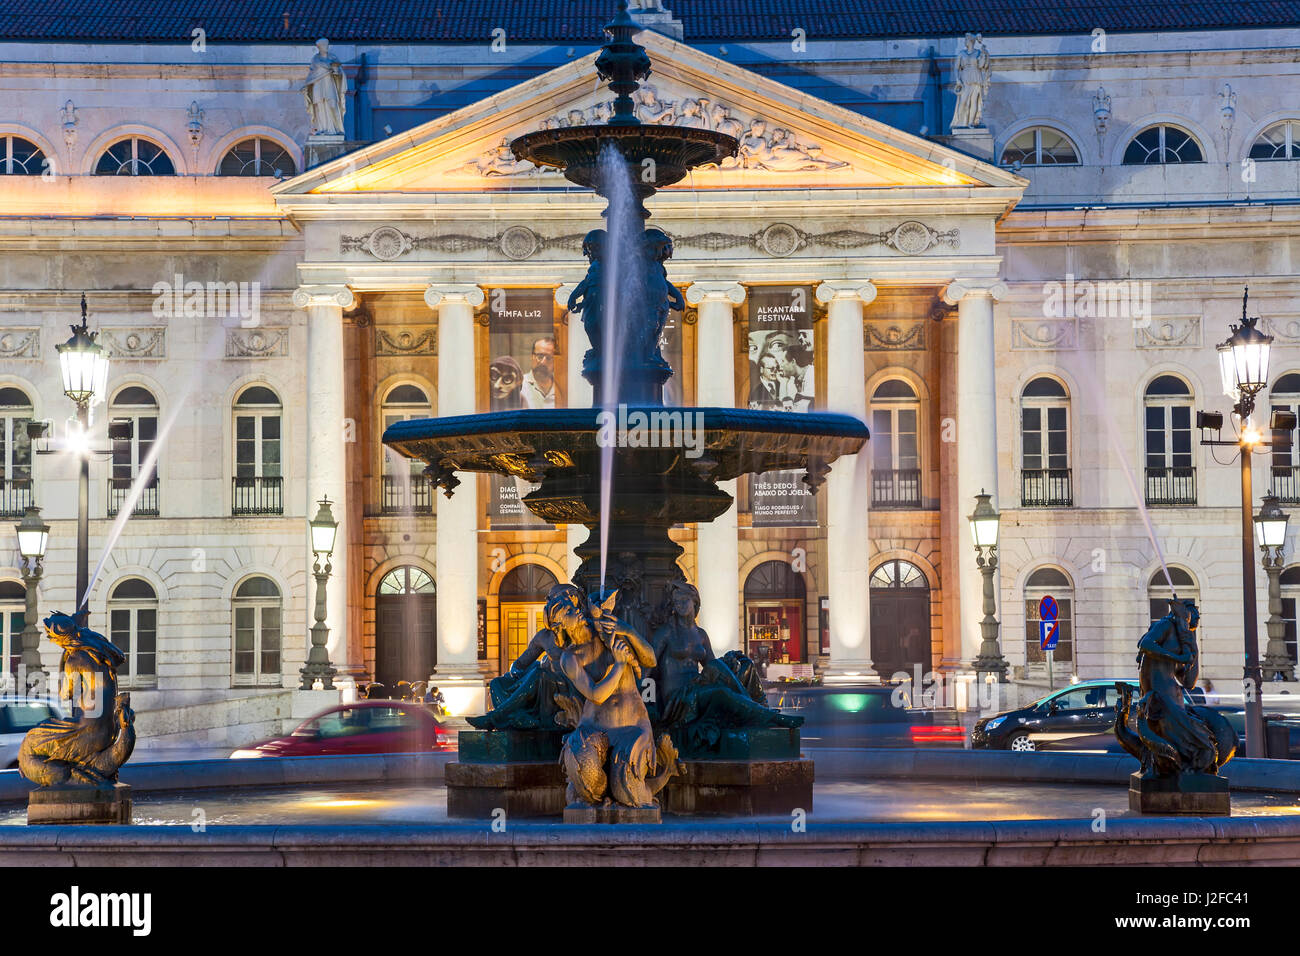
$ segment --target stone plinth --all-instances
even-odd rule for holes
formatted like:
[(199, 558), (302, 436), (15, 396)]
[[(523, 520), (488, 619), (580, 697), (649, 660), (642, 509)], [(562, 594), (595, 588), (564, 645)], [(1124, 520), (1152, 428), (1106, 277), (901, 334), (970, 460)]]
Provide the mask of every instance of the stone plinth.
[(1202, 816), (1230, 814), (1229, 780), (1220, 776), (1193, 773), (1167, 778), (1148, 778), (1135, 773), (1130, 776), (1129, 803), (1130, 809), (1147, 814), (1191, 814)]
[(549, 761), (558, 761), (564, 735), (564, 731), (522, 730), (462, 730), (458, 735), (458, 756), (460, 761), (466, 763), (491, 763)]
[(680, 755), (685, 759), (736, 761), (761, 760), (797, 760), (800, 756), (800, 732), (798, 728), (779, 728), (748, 728), (722, 731), (717, 742), (706, 750), (693, 748), (685, 741), (677, 741)]
[(507, 817), (536, 817), (561, 815), (566, 804), (564, 771), (557, 760), (487, 763), (452, 762), (445, 769), (448, 816), (454, 818), (491, 819), (495, 810), (504, 810)]
[(986, 161), (993, 161), (994, 141), (989, 129), (983, 127), (953, 127), (949, 136), (939, 137), (946, 145)]
[(661, 812), (659, 808), (635, 808), (614, 804), (606, 806), (584, 807), (566, 807), (563, 812), (563, 822), (568, 824), (661, 824)]
[(80, 785), (66, 785), (37, 788), (29, 793), (27, 819), (28, 825), (113, 824), (130, 824), (132, 820), (131, 786), (118, 782), (111, 789)]
[(787, 814), (796, 809), (812, 811), (814, 771), (813, 761), (806, 758), (766, 760), (684, 760), (686, 774), (672, 778), (659, 799), (665, 812), (674, 814), (733, 815), (745, 816)]

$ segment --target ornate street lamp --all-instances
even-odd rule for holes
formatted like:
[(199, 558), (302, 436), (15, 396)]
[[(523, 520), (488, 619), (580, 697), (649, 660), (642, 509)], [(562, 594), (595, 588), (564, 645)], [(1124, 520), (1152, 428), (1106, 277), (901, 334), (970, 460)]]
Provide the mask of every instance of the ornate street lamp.
[(20, 566), (26, 595), (25, 624), (21, 637), (22, 649), (20, 667), (23, 687), (19, 688), (28, 693), (45, 693), (47, 676), (42, 667), (39, 652), (40, 633), (38, 627), (37, 586), (42, 574), (50, 527), (41, 520), (39, 507), (28, 506), (21, 521), (15, 525), (21, 559)]
[(311, 630), (311, 646), (306, 664), (300, 671), (302, 678), (300, 689), (311, 690), (318, 679), (324, 689), (333, 690), (333, 678), (337, 672), (330, 662), (326, 646), (329, 630), (326, 624), (327, 583), (332, 570), (331, 559), (334, 548), (338, 525), (332, 513), (328, 496), (320, 500), (318, 513), (309, 523), (312, 550), (314, 555), (313, 573), (316, 580), (315, 622)]
[(976, 498), (976, 508), (968, 518), (977, 555), (976, 562), (983, 576), (983, 618), (981, 622), (982, 642), (974, 666), (977, 675), (982, 674), (996, 675), (999, 682), (1006, 682), (1007, 663), (1000, 650), (998, 639), (999, 624), (995, 614), (995, 606), (993, 577), (997, 566), (997, 549), (1000, 515), (992, 505), (990, 496), (982, 491)]
[[(1265, 757), (1264, 727), (1261, 694), (1263, 675), (1260, 667), (1254, 560), (1252, 543), (1253, 503), (1251, 457), (1258, 448), (1276, 445), (1280, 425), (1279, 412), (1274, 412), (1274, 442), (1268, 441), (1252, 419), (1258, 393), (1267, 386), (1272, 337), (1255, 328), (1259, 318), (1248, 316), (1248, 288), (1244, 291), (1241, 322), (1231, 326), (1231, 336), (1217, 347), (1223, 392), (1234, 401), (1233, 410), (1240, 428), (1237, 440), (1202, 439), (1202, 445), (1234, 446), (1238, 448), (1241, 465), (1241, 541), (1243, 572), (1244, 650), (1243, 692), (1246, 716), (1245, 729), (1247, 756)], [(1217, 431), (1223, 422), (1203, 413), (1198, 416), (1198, 425)], [(1275, 533), (1275, 526), (1269, 523), (1269, 534)]]
[(88, 529), (89, 491), (89, 407), (103, 399), (106, 392), (109, 360), (103, 348), (95, 341), (97, 333), (89, 332), (87, 325), (87, 302), (84, 292), (81, 298), (81, 325), (72, 327), (73, 336), (66, 342), (55, 347), (59, 357), (65, 395), (74, 402), (81, 431), (79, 451), (80, 463), (78, 500), (76, 614), (79, 624), (86, 625), (88, 616), (87, 599), (89, 572), (89, 533)]
[(1269, 616), (1266, 625), (1268, 640), (1262, 667), (1263, 680), (1294, 681), (1294, 664), (1290, 659), (1285, 646), (1285, 624), (1282, 614), (1280, 576), (1284, 561), (1283, 554), (1289, 515), (1281, 510), (1276, 496), (1270, 494), (1264, 497), (1260, 512), (1254, 519), (1257, 540), (1263, 555), (1262, 562), (1268, 576)]

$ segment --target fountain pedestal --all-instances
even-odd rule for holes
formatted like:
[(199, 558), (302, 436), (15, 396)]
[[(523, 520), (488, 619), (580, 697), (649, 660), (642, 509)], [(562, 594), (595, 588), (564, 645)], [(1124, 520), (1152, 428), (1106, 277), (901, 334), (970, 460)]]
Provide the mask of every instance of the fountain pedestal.
[(111, 787), (96, 787), (78, 784), (60, 785), (37, 788), (29, 793), (27, 819), (28, 825), (119, 824), (130, 824), (132, 820), (131, 786), (118, 783)]
[(1129, 798), (1130, 809), (1149, 814), (1230, 815), (1229, 781), (1224, 777), (1202, 773), (1184, 773), (1174, 777), (1144, 777), (1137, 772), (1130, 775)]

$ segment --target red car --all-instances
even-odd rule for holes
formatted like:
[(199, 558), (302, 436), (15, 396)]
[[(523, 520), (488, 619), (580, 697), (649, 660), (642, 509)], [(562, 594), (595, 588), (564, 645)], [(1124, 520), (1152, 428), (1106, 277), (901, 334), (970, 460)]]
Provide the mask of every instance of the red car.
[(329, 709), (305, 721), (288, 736), (274, 739), (234, 751), (230, 758), (249, 758), (270, 756), (357, 755), (455, 750), (454, 737), (426, 706), (417, 702), (385, 700), (363, 700)]

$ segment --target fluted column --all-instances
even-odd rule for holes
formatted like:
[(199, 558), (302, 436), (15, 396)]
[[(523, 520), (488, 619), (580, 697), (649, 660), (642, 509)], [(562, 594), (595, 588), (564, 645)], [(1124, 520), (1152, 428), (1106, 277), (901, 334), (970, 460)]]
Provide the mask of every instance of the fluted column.
[[(348, 514), (345, 437), (343, 310), (352, 306), (355, 300), (351, 290), (342, 285), (314, 285), (299, 287), (293, 294), (294, 305), (307, 311), (307, 423), (306, 500), (303, 504), (304, 521), (302, 528), (307, 569), (312, 568), (313, 558), (307, 521), (317, 513), (319, 500), (328, 496), (338, 526), (331, 563), (332, 571), (326, 587), (326, 621), (329, 631), (326, 647), (331, 665), (342, 672), (348, 663)], [(308, 595), (306, 606), (310, 609), (314, 595)]]
[[(589, 344), (579, 316), (571, 313), (567, 318), (566, 354), (567, 358), (567, 403), (569, 408), (591, 408), (593, 400), (593, 391), (591, 385), (582, 375), (582, 361)], [(582, 562), (574, 550), (587, 539), (588, 531), (582, 524), (571, 523), (566, 526), (567, 570), (571, 580)], [(568, 299), (576, 287), (575, 283), (560, 285), (555, 294), (555, 301), (561, 308), (567, 308)]]
[[(717, 485), (734, 499), (726, 512), (711, 522), (697, 524), (696, 582), (701, 594), (701, 608), (698, 620), (709, 636), (713, 651), (718, 655), (741, 647), (740, 634), (738, 518), (735, 498), (737, 482), (734, 478)], [(745, 301), (745, 288), (734, 281), (707, 281), (692, 283), (686, 290), (686, 301), (697, 308), (697, 404), (702, 407), (735, 407), (734, 360), (735, 350), (733, 309)]]
[[(436, 591), (438, 659), (433, 683), (441, 689), (453, 716), (485, 712), (483, 670), (477, 658), (478, 534), (477, 482), (471, 475), (460, 483), (451, 499), (436, 490)], [(438, 313), (438, 348), (437, 417), (474, 414), (476, 406), (473, 309), (484, 302), (484, 293), (476, 284), (432, 285), (425, 292), (426, 303)]]
[[(866, 448), (860, 454), (841, 457), (832, 466), (827, 481), (827, 542), (830, 657), (824, 677), (828, 681), (855, 681), (874, 674), (870, 646), (868, 511), (870, 495), (868, 476), (870, 455)], [(827, 410), (866, 420), (864, 306), (876, 298), (876, 288), (865, 278), (822, 282), (816, 290), (817, 300), (827, 305)]]
[[(996, 508), (998, 504), (997, 432), (995, 382), (994, 302), (1006, 294), (1006, 284), (990, 279), (953, 281), (943, 292), (944, 302), (958, 307), (956, 378), (956, 403), (958, 548), (952, 562), (957, 568), (962, 663), (968, 665), (978, 656), (982, 638), (983, 576), (978, 566), (967, 515), (974, 509), (976, 495), (987, 492)], [(1000, 594), (1000, 572), (994, 569), (994, 599)]]

